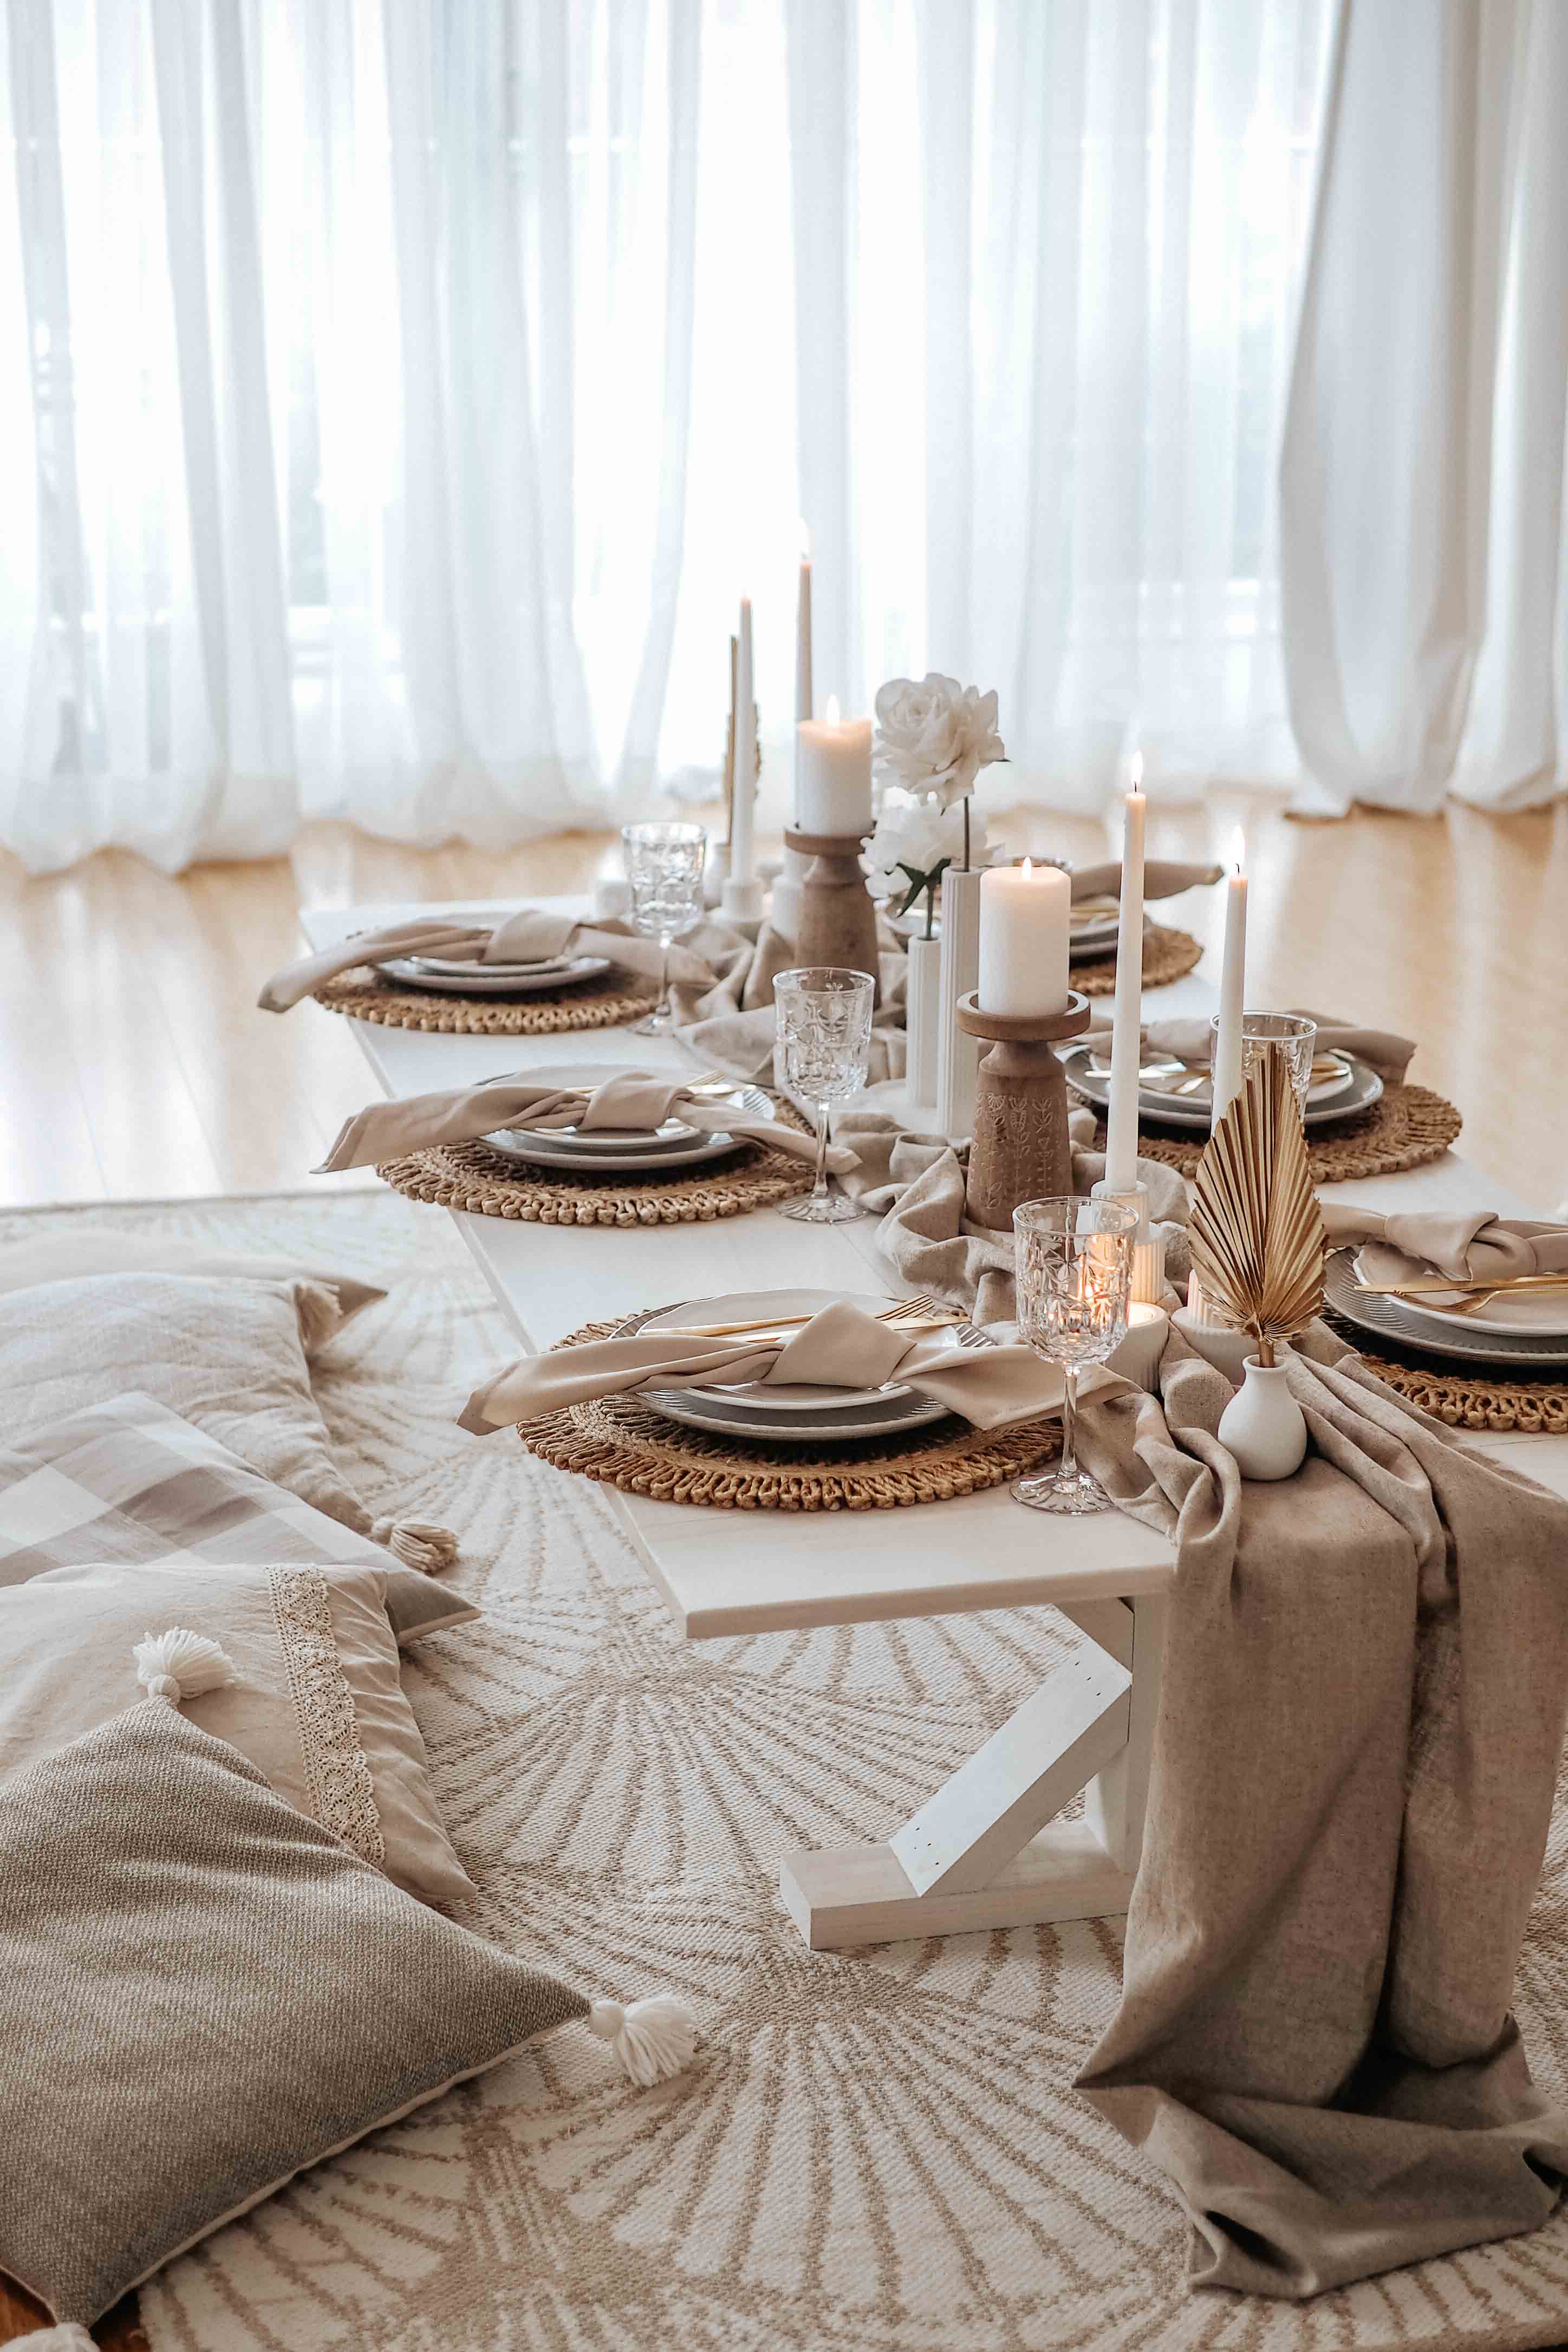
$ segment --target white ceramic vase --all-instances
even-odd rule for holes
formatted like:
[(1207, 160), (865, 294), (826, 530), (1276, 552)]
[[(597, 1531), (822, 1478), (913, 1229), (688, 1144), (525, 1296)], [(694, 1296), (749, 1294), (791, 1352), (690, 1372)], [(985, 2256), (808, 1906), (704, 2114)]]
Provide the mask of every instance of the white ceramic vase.
[(973, 1136), (981, 1040), (958, 1030), (954, 1009), (959, 998), (977, 986), (979, 914), (981, 874), (978, 868), (961, 869), (949, 866), (943, 874), (936, 1124), (942, 1133), (955, 1139)]
[(907, 1098), (912, 1112), (935, 1114), (937, 1101), (938, 1045), (941, 1029), (940, 939), (914, 936), (908, 941), (908, 963), (905, 1002)]
[(1299, 1468), (1307, 1450), (1308, 1432), (1302, 1412), (1289, 1390), (1284, 1365), (1266, 1367), (1253, 1355), (1246, 1360), (1243, 1383), (1223, 1412), (1218, 1426), (1219, 1442), (1231, 1453), (1244, 1479), (1276, 1481), (1291, 1476)]

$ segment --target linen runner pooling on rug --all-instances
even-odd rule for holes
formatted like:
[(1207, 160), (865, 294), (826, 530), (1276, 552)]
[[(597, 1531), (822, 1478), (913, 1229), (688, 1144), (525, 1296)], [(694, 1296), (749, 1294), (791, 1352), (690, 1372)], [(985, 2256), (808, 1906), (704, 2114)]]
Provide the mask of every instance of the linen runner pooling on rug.
[[(285, 1013), (328, 979), (366, 963), (418, 954), (483, 965), (540, 961), (569, 953), (602, 956), (620, 966), (656, 980), (662, 970), (662, 952), (656, 941), (637, 937), (618, 919), (589, 923), (545, 909), (522, 908), (490, 926), (481, 919), (434, 916), (412, 918), (375, 931), (364, 932), (289, 963), (265, 983), (257, 999), (259, 1009)], [(706, 985), (714, 977), (700, 955), (678, 944), (670, 950), (670, 975)]]
[(1170, 2176), (1195, 2226), (1193, 2283), (1301, 2298), (1406, 2263), (1534, 2229), (1553, 2212), (1568, 2169), (1568, 2112), (1534, 2090), (1511, 2007), (1516, 1962), (1545, 1846), (1568, 1693), (1568, 1504), (1405, 1406), (1319, 1325), (1283, 1360), (1313, 1443), (1301, 1472), (1279, 1485), (1244, 1483), (1214, 1433), (1231, 1387), (1173, 1333), (1160, 1371), (1160, 1395), (1103, 1390), (1085, 1402), (1079, 1432), (1083, 1456), (1124, 1508), (1174, 1537), (1178, 1550), (1143, 1856), (1129, 1910), (1122, 2008), (1077, 2081), (1096, 2106)]
[[(347, 1120), (317, 1172), (330, 1172), (382, 1161), (429, 1147), (476, 1139), (499, 1129), (549, 1134), (570, 1128), (585, 1135), (596, 1130), (653, 1131), (674, 1114), (696, 1129), (758, 1142), (813, 1164), (819, 1149), (816, 1137), (774, 1120), (737, 1113), (733, 1102), (706, 1098), (698, 1087), (646, 1071), (623, 1071), (594, 1089), (503, 1078), (464, 1088), (372, 1104)], [(856, 1165), (853, 1153), (831, 1145), (826, 1165), (837, 1174)]]

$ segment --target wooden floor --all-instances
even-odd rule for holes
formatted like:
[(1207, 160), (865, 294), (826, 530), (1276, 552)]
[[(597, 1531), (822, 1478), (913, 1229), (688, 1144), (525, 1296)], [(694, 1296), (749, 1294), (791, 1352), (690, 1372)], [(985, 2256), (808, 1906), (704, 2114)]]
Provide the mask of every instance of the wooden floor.
[[(366, 1069), (343, 1023), (308, 1005), (282, 1019), (255, 1010), (258, 982), (296, 949), (296, 908), (382, 898), (541, 894), (577, 888), (617, 866), (610, 835), (571, 835), (499, 856), (461, 849), (415, 854), (326, 825), (310, 830), (289, 862), (203, 867), (173, 882), (131, 858), (106, 855), (65, 876), (33, 881), (0, 864), (0, 1206), (299, 1189), (346, 1114), (368, 1097)], [(1568, 806), (1498, 820), (1457, 808), (1434, 822), (1362, 814), (1334, 826), (1292, 824), (1276, 802), (1228, 793), (1151, 823), (1151, 855), (1224, 856), (1239, 823), (1252, 884), (1249, 1001), (1361, 1017), (1420, 1039), (1414, 1073), (1462, 1106), (1467, 1155), (1545, 1208), (1568, 1195)], [(993, 824), (1015, 849), (1087, 858), (1105, 852), (1101, 826), (1032, 812)], [(1172, 911), (1217, 954), (1220, 894), (1205, 891)], [(119, 2352), (146, 2352), (131, 2297), (94, 2333)], [(0, 2286), (0, 2343), (39, 2324), (37, 2308)]]
[[(280, 1019), (255, 1010), (258, 982), (296, 949), (296, 907), (378, 898), (540, 894), (580, 887), (618, 862), (610, 835), (570, 835), (500, 855), (457, 848), (421, 854), (319, 825), (287, 861), (200, 868), (172, 881), (127, 856), (103, 855), (64, 876), (33, 880), (0, 863), (0, 1206), (204, 1195), (301, 1188), (346, 1114), (367, 1097), (365, 1067), (342, 1022), (308, 1004)], [(1415, 1074), (1460, 1104), (1467, 1155), (1543, 1206), (1568, 1196), (1568, 806), (1496, 820), (1457, 807), (1442, 821), (1361, 814), (1337, 825), (1298, 825), (1272, 801), (1227, 793), (1151, 823), (1152, 855), (1224, 855), (1239, 822), (1251, 880), (1250, 1002), (1353, 1014), (1417, 1037)], [(1106, 840), (1099, 824), (1031, 812), (994, 822), (1014, 849), (1101, 856)], [(1217, 954), (1221, 894), (1208, 891), (1174, 910)], [(373, 1182), (367, 1172), (323, 1182)]]

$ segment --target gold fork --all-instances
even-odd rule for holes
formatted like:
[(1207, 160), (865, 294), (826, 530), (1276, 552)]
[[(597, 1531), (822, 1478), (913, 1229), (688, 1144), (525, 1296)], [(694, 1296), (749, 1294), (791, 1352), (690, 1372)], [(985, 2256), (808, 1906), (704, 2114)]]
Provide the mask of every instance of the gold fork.
[[(926, 1294), (895, 1303), (873, 1319), (898, 1328), (912, 1322), (935, 1328), (967, 1321), (966, 1316), (946, 1307)], [(713, 1338), (747, 1335), (803, 1327), (822, 1310), (815, 1308), (807, 1314), (763, 1318), (756, 1321), (695, 1327), (659, 1327), (671, 1336), (698, 1336)]]

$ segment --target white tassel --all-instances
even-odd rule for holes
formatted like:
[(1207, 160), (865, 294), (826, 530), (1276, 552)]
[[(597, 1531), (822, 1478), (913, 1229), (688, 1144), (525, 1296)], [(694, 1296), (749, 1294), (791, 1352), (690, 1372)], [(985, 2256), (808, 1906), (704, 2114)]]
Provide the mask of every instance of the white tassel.
[(404, 1564), (428, 1574), (440, 1574), (454, 1565), (457, 1556), (457, 1538), (451, 1529), (435, 1524), (410, 1519), (383, 1518), (373, 1523), (371, 1539), (385, 1546)]
[(592, 2002), (588, 2021), (592, 2033), (612, 2043), (626, 2076), (643, 2088), (679, 2074), (690, 2062), (697, 2042), (697, 2023), (688, 2005), (674, 1995), (660, 1994), (624, 2006), (612, 2000)]
[(182, 1700), (232, 1683), (236, 1677), (233, 1663), (215, 1640), (178, 1626), (157, 1635), (148, 1633), (134, 1650), (139, 1680), (153, 1696), (162, 1696), (176, 1706)]

